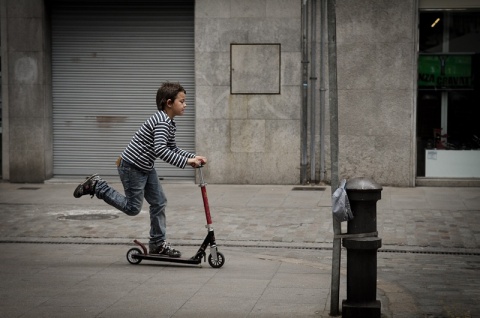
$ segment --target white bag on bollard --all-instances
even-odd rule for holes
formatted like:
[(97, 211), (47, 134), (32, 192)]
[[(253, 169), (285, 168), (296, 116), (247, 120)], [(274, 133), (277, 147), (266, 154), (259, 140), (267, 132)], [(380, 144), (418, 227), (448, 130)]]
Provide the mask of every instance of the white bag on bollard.
[(335, 191), (332, 196), (332, 212), (335, 219), (341, 222), (352, 220), (354, 216), (352, 212), (347, 194), (345, 188), (346, 183), (346, 179), (343, 179), (339, 187)]

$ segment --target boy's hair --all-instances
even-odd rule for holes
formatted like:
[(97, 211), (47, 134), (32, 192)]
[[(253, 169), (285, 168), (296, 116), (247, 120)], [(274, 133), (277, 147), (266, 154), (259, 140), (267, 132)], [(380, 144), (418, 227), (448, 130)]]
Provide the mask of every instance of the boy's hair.
[(157, 92), (156, 99), (157, 109), (160, 110), (164, 110), (167, 104), (168, 99), (171, 99), (173, 101), (180, 92), (186, 93), (185, 89), (177, 82), (177, 83), (166, 82), (161, 85)]

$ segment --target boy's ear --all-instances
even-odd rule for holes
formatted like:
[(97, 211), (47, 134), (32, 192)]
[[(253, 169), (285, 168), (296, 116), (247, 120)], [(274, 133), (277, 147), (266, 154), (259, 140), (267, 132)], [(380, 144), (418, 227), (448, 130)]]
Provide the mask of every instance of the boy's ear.
[(172, 100), (171, 99), (167, 99), (166, 104), (168, 107), (171, 107)]

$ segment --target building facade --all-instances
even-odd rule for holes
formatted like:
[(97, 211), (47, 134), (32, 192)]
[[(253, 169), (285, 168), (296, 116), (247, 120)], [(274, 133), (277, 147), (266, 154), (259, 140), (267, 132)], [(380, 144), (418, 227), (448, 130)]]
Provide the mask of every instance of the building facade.
[[(187, 112), (178, 121), (177, 141), (180, 147), (209, 157), (206, 179), (213, 183), (244, 184), (299, 184), (329, 182), (331, 175), (330, 136), (338, 136), (338, 165), (340, 178), (368, 177), (383, 185), (412, 187), (418, 185), (478, 184), (479, 125), (472, 120), (477, 114), (478, 83), (475, 79), (478, 57), (479, 5), (477, 1), (383, 0), (336, 0), (336, 41), (338, 118), (330, 118), (329, 93), (327, 7), (325, 0), (184, 0), (178, 1), (0, 0), (2, 88), (2, 179), (12, 182), (43, 182), (51, 178), (80, 177), (94, 172), (116, 176), (114, 162), (140, 124), (156, 110), (154, 94), (163, 81), (181, 82), (187, 90)], [(180, 170), (158, 162), (157, 171), (163, 178), (194, 180), (195, 169)], [(330, 120), (338, 120), (338, 133), (330, 129)]]

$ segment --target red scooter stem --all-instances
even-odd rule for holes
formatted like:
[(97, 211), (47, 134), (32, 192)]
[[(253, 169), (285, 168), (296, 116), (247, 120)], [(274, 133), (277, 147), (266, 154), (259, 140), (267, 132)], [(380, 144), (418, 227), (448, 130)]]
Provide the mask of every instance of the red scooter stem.
[(206, 184), (204, 181), (202, 167), (204, 166), (202, 165), (197, 168), (199, 168), (200, 176), (200, 184), (204, 206), (205, 214), (206, 216), (207, 226), (209, 229), (212, 224), (212, 223), (209, 205), (206, 189)]
[(201, 184), (203, 185), (200, 185), (201, 189), (204, 206), (207, 223), (207, 227), (208, 226), (212, 225), (211, 215), (210, 212), (208, 199), (206, 189), (205, 184)]

